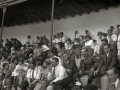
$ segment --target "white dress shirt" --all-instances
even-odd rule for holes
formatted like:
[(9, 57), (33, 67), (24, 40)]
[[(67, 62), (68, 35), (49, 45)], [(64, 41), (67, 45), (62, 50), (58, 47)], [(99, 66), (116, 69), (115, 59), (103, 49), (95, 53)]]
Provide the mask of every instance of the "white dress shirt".
[[(112, 33), (111, 39), (116, 42), (117, 40), (117, 35), (113, 34)], [(111, 41), (108, 35), (107, 38), (108, 42), (110, 42)]]
[(94, 44), (93, 40), (88, 40), (90, 41), (85, 42), (85, 46), (89, 46), (94, 49)]
[[(41, 66), (39, 67), (35, 67), (34, 71), (34, 75), (33, 72), (33, 70), (31, 69), (28, 70), (27, 75), (27, 76), (25, 77), (30, 78), (34, 77), (34, 79), (40, 79), (42, 71), (42, 67)], [(33, 75), (35, 76), (32, 76)]]
[(113, 84), (115, 84), (115, 88), (117, 88), (119, 81), (119, 79), (117, 79), (115, 83)]
[(56, 67), (52, 67), (52, 72), (49, 72), (47, 77), (49, 81), (50, 79), (51, 81), (51, 79), (53, 75), (53, 69), (55, 69), (55, 80), (54, 78), (53, 82), (58, 82), (56, 81), (62, 80), (68, 77), (67, 72), (66, 74), (66, 70), (63, 66), (57, 65)]
[(66, 50), (70, 50), (72, 48), (73, 44), (69, 44), (65, 43), (65, 48)]

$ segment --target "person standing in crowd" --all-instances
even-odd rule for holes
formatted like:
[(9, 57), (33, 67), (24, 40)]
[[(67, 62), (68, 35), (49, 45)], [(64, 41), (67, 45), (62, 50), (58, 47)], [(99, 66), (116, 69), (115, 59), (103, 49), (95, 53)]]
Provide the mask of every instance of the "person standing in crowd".
[[(53, 59), (52, 57), (52, 63), (51, 61), (52, 65), (52, 68), (50, 72), (48, 73), (48, 77), (49, 83), (47, 87), (47, 90), (63, 90), (64, 84), (65, 86), (64, 82), (65, 80), (64, 79), (68, 77), (65, 69), (63, 66), (59, 65), (59, 59), (54, 57)], [(67, 81), (66, 83), (68, 83)]]
[(29, 43), (30, 45), (34, 45), (33, 39), (32, 41), (30, 34), (29, 36), (28, 34), (27, 39), (28, 39), (26, 43)]
[(11, 43), (7, 37), (6, 40), (5, 44), (7, 44), (10, 49), (11, 47)]
[(61, 41), (59, 41), (65, 43), (66, 42), (66, 38), (63, 32), (60, 32), (60, 37)]
[(109, 44), (114, 43), (117, 41), (117, 36), (111, 32), (114, 30), (110, 29), (107, 31), (108, 33), (107, 39)]
[(116, 68), (112, 68), (108, 70), (107, 73), (109, 82), (106, 90), (120, 90), (120, 79), (118, 78), (119, 76), (118, 77), (119, 73), (118, 70)]

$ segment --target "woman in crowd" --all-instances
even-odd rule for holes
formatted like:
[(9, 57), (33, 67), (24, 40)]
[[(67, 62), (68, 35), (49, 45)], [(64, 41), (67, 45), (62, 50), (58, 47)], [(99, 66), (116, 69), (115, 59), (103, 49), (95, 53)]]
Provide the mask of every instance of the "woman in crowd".
[(70, 38), (67, 38), (65, 45), (65, 49), (68, 50), (72, 49), (73, 44)]

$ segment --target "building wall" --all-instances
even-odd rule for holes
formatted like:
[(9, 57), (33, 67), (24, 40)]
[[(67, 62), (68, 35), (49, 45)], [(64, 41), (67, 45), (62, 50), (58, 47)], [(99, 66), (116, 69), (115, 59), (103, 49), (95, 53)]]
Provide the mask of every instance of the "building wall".
[[(98, 12), (100, 13), (92, 12), (89, 14), (84, 13), (82, 16), (75, 15), (77, 16), (73, 17), (68, 17), (67, 19), (55, 20), (54, 21), (54, 33), (61, 32), (62, 30), (65, 34), (67, 36), (73, 39), (74, 37), (74, 31), (77, 30), (80, 32), (78, 33), (84, 34), (84, 30), (89, 30), (94, 36), (95, 39), (97, 31), (101, 31), (106, 32), (112, 24), (113, 27), (114, 25), (116, 30), (116, 25), (119, 24), (120, 24), (120, 7), (117, 8), (110, 8), (107, 10), (101, 10)], [(31, 35), (33, 39), (34, 40), (35, 40), (37, 35), (39, 35), (40, 36), (45, 34), (48, 38), (50, 38), (51, 22), (49, 21), (45, 23), (41, 22), (38, 24), (32, 24), (20, 26), (10, 27), (4, 27), (3, 38), (3, 39), (8, 38), (12, 38), (10, 37), (17, 38), (23, 43), (27, 42), (26, 41), (27, 35)]]

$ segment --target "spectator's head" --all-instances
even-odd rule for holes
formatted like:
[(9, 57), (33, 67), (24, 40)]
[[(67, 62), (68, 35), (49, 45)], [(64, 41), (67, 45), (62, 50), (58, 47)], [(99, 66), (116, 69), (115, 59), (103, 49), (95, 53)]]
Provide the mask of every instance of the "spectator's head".
[(52, 59), (51, 63), (53, 67), (56, 67), (59, 63), (59, 59), (56, 57), (52, 58)]
[(26, 49), (30, 49), (30, 45), (31, 46), (29, 43), (26, 43)]
[(87, 30), (85, 30), (85, 34), (89, 34), (89, 31)]
[(9, 41), (8, 37), (7, 39), (6, 37), (6, 41)]
[(107, 32), (108, 34), (108, 36), (112, 36), (112, 32), (113, 32), (110, 28)]
[(31, 36), (29, 35), (26, 37), (29, 39), (31, 39)]
[(57, 36), (55, 33), (53, 36), (53, 38), (54, 40)]
[(78, 38), (77, 37), (74, 41), (74, 45), (79, 45), (80, 43), (80, 39)]
[(104, 45), (108, 44), (108, 40), (105, 38), (101, 40), (102, 44), (103, 45)]
[(108, 79), (110, 82), (115, 82), (117, 80), (119, 72), (118, 71), (116, 68), (111, 68), (113, 69), (110, 69), (107, 71)]
[(112, 31), (113, 33), (114, 27), (112, 26), (110, 26), (110, 28)]
[(15, 51), (11, 51), (11, 54), (12, 56), (15, 55)]
[(69, 38), (67, 38), (66, 43), (69, 44), (71, 43), (71, 39)]
[(15, 47), (11, 47), (11, 51), (15, 51)]
[(26, 49), (23, 47), (21, 47), (20, 50), (23, 51)]
[(98, 90), (98, 89), (95, 85), (91, 84), (89, 84), (85, 86), (84, 89), (85, 90)]
[(120, 34), (119, 30), (116, 30), (115, 33), (117, 35), (119, 35)]
[(61, 38), (65, 35), (64, 34), (63, 32), (60, 32), (60, 36)]
[(55, 47), (56, 47), (58, 51), (59, 51), (63, 48), (65, 47), (63, 42), (58, 42), (60, 43), (56, 43)]
[(30, 69), (34, 70), (35, 66), (34, 62), (30, 62), (29, 67), (30, 65)]
[(13, 57), (12, 59), (12, 63), (15, 63), (17, 65), (19, 60), (18, 59), (17, 57)]
[(111, 45), (107, 44), (103, 46), (105, 54), (106, 53), (107, 54), (110, 50), (110, 46)]
[(34, 60), (36, 64), (36, 66), (41, 66), (41, 59), (39, 57), (35, 57), (37, 58), (34, 58)]
[(59, 40), (60, 36), (60, 33), (57, 33), (57, 37)]
[(86, 41), (87, 41), (91, 40), (91, 36), (90, 35), (86, 35), (85, 39), (86, 37)]
[(80, 41), (83, 41), (84, 40), (84, 36), (80, 35), (79, 37)]
[(45, 60), (42, 66), (45, 67), (49, 66), (51, 64), (51, 60), (49, 58)]
[(23, 61), (21, 60), (20, 59), (18, 64), (21, 65), (23, 64)]
[(4, 63), (3, 66), (4, 69), (8, 70), (9, 68), (9, 64), (8, 63)]
[(35, 46), (37, 48), (39, 48), (40, 44), (38, 43), (36, 43)]
[(57, 52), (58, 54), (57, 49), (56, 47), (52, 47), (51, 51), (50, 49), (49, 57), (57, 56)]
[(38, 41), (40, 37), (39, 36), (35, 37), (37, 38)]
[(102, 36), (102, 32), (100, 30), (98, 33), (97, 31), (97, 35), (100, 39)]

